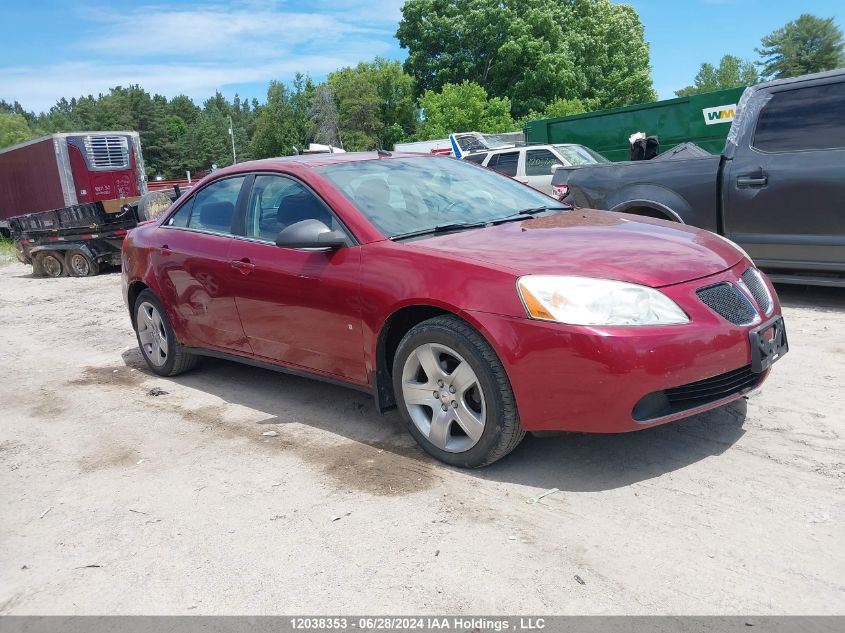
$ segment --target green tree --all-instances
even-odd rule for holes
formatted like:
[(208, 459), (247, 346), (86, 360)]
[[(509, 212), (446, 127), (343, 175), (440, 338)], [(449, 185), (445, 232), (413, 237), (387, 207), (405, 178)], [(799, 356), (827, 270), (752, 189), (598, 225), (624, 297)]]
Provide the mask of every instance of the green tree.
[(22, 114), (0, 112), (0, 148), (16, 144), (27, 140), (33, 136), (25, 118)]
[(345, 148), (355, 150), (370, 150), (379, 147), (390, 149), (398, 141), (412, 132), (416, 123), (416, 110), (414, 106), (414, 80), (404, 72), (400, 62), (377, 58), (372, 62), (362, 62), (354, 67), (346, 67), (328, 75), (327, 84), (336, 99), (340, 136)]
[(452, 132), (475, 131), (491, 133), (514, 130), (515, 124), (510, 114), (511, 106), (509, 99), (496, 97), (488, 99), (487, 91), (476, 83), (463, 82), (459, 84), (446, 84), (439, 93), (428, 89), (418, 101), (424, 117), (419, 125), (417, 137), (422, 140), (446, 137)]
[(755, 49), (762, 59), (758, 64), (761, 68), (761, 75), (767, 78), (782, 78), (834, 69), (842, 65), (845, 61), (843, 45), (843, 34), (832, 18), (821, 18), (811, 14), (804, 14), (761, 39), (761, 48)]
[(532, 111), (516, 121), (515, 128), (523, 128), (527, 122), (539, 119), (570, 116), (597, 109), (596, 104), (594, 100), (586, 100), (558, 98), (546, 106), (544, 110), (540, 112)]
[(722, 57), (718, 67), (706, 62), (701, 64), (699, 71), (695, 76), (693, 85), (680, 89), (674, 93), (679, 97), (686, 96), (737, 87), (747, 86), (755, 84), (759, 81), (759, 76), (753, 63), (729, 54)]
[(280, 82), (271, 82), (268, 92), (266, 104), (260, 109), (256, 119), (254, 135), (251, 144), (252, 155), (257, 158), (291, 155), (295, 146), (300, 149), (305, 145), (309, 125), (308, 116), (309, 106), (305, 82), (299, 77), (292, 90)]
[(511, 98), (514, 117), (533, 111), (541, 111), (557, 98), (594, 100), (600, 108), (655, 100), (649, 65), (649, 50), (638, 14), (632, 7), (599, 0), (407, 0), (397, 34), (401, 46), (409, 50), (404, 69), (415, 78), (419, 92), (438, 90), (446, 83), (474, 82), (485, 88), (490, 96)]

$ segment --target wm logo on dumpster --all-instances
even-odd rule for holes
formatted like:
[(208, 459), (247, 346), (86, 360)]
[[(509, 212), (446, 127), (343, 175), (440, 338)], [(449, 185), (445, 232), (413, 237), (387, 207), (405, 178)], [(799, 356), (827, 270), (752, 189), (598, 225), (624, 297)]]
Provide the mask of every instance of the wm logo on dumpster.
[(736, 104), (728, 104), (730, 105), (725, 105), (702, 109), (705, 122), (708, 125), (723, 123), (727, 123), (733, 121), (735, 114)]

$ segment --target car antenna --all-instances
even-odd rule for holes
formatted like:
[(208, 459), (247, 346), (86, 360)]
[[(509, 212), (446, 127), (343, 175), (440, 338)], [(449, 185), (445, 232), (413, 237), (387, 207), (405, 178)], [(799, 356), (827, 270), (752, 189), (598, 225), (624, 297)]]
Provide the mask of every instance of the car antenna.
[(379, 158), (386, 157), (391, 157), (392, 153), (383, 149), (384, 148), (380, 147), (377, 150), (377, 154)]

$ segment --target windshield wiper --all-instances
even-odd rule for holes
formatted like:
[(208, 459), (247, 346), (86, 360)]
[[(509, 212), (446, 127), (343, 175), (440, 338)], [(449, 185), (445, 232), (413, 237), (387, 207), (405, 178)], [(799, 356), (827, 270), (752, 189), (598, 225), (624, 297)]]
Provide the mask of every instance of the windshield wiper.
[(476, 222), (472, 223), (452, 223), (440, 225), (424, 229), (394, 235), (389, 238), (392, 240), (397, 240), (426, 235), (430, 235), (474, 228), (481, 228), (489, 225), (489, 222)]
[(564, 205), (554, 206), (545, 205), (536, 207), (522, 209), (509, 216), (490, 221), (491, 224), (495, 225), (507, 222), (523, 220), (525, 216), (532, 216), (537, 213), (548, 211), (563, 211), (570, 210), (574, 207)]

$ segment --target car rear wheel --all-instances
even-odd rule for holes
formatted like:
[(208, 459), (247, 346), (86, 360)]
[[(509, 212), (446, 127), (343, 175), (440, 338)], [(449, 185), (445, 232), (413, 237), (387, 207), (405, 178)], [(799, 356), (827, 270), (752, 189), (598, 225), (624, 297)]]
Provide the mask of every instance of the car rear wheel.
[(99, 265), (90, 257), (84, 252), (80, 250), (71, 250), (66, 253), (65, 260), (66, 269), (71, 276), (78, 277), (96, 276), (99, 272)]
[(455, 316), (441, 316), (422, 322), (411, 329), (400, 342), (393, 364), (393, 383), (398, 405), (412, 435), (425, 450), (438, 459), (454, 466), (473, 468), (485, 466), (505, 456), (517, 446), (525, 434), (520, 425), (512, 389), (501, 362), (488, 342), (470, 325)]
[(148, 366), (155, 373), (162, 376), (174, 376), (192, 369), (196, 365), (197, 357), (187, 351), (177, 340), (171, 324), (163, 307), (157, 297), (150, 290), (144, 290), (138, 296), (135, 303), (135, 326), (139, 347)]
[(65, 269), (64, 261), (61, 253), (56, 251), (46, 251), (38, 254), (38, 268), (46, 277), (55, 278), (61, 277), (64, 273)]

